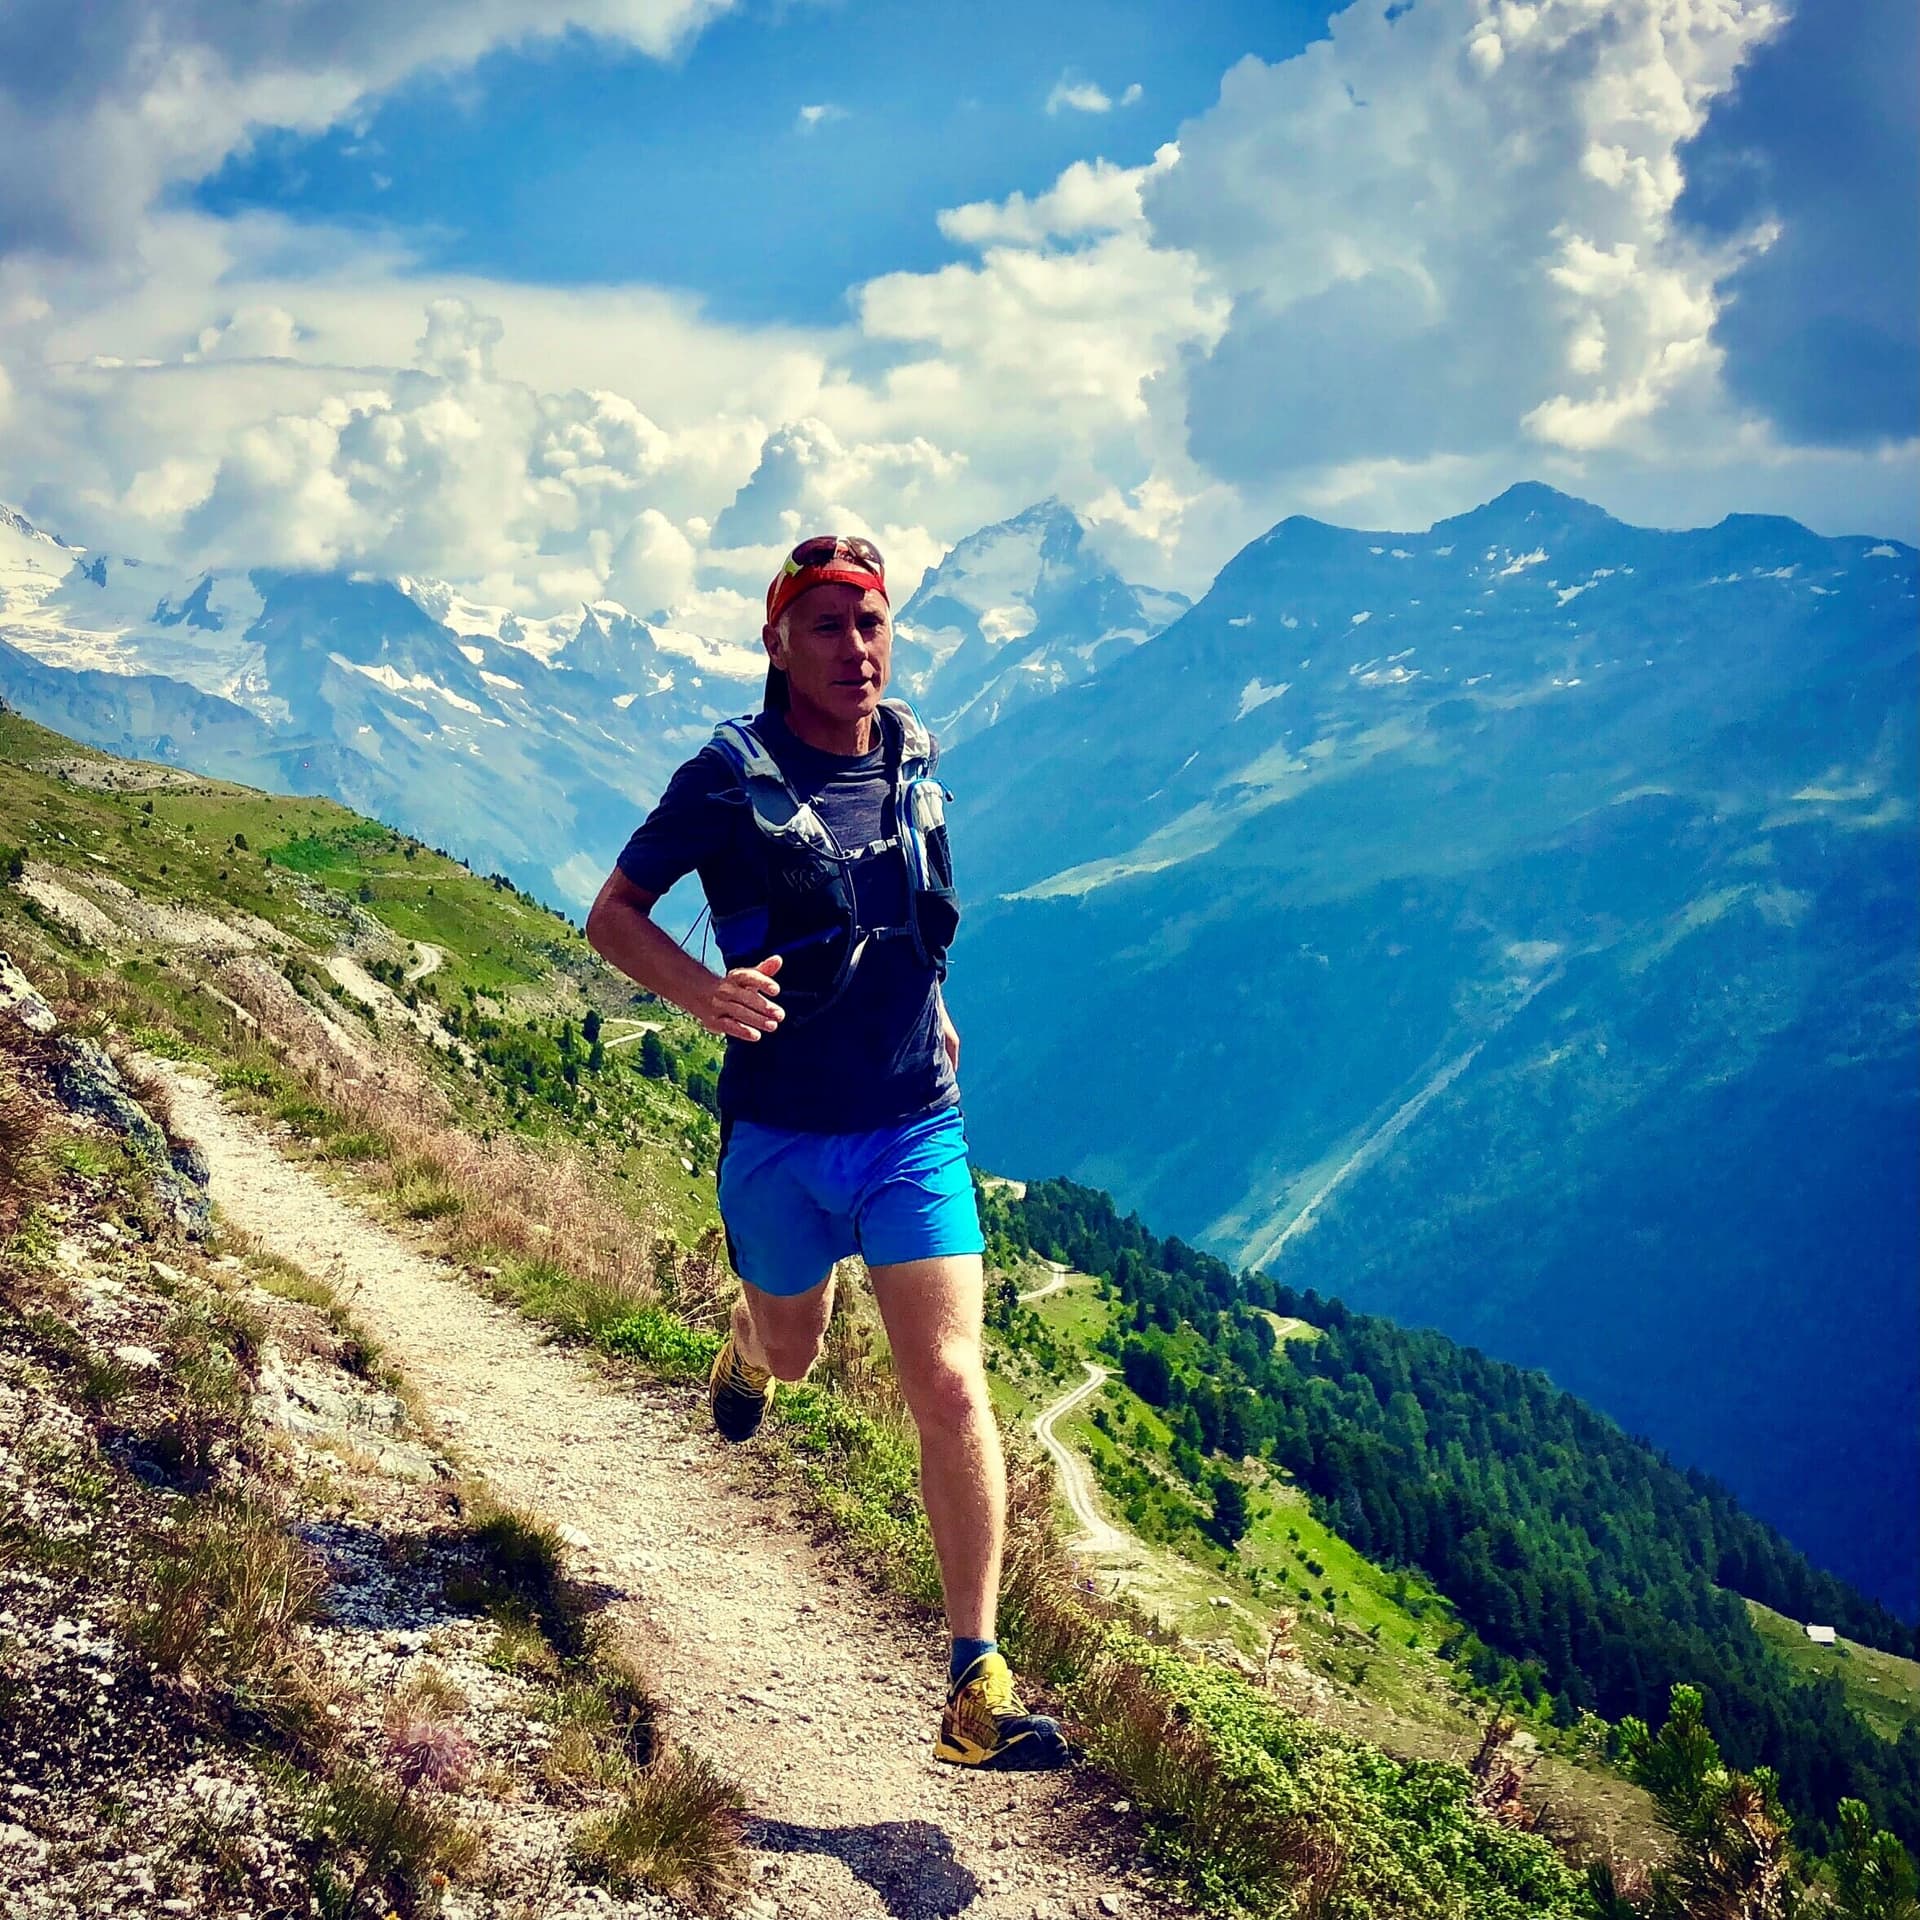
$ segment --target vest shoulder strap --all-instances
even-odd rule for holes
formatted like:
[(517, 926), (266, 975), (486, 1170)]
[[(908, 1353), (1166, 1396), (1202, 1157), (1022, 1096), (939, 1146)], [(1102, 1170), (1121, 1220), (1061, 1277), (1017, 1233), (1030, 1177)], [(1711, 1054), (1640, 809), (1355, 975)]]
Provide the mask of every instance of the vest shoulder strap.
[(931, 736), (909, 703), (901, 698), (888, 698), (881, 702), (882, 709), (892, 717), (898, 728), (900, 769), (908, 778), (920, 777), (931, 771), (935, 755)]
[(811, 805), (800, 798), (757, 731), (749, 715), (719, 722), (710, 742), (720, 752), (734, 772), (752, 808), (757, 825), (765, 834), (834, 852), (832, 836)]

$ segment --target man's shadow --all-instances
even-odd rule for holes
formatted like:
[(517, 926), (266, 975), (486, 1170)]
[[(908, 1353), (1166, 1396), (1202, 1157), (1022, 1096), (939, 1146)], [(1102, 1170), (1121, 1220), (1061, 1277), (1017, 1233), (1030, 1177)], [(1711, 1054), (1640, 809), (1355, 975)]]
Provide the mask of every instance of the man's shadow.
[(898, 1821), (834, 1828), (815, 1827), (774, 1820), (752, 1820), (744, 1834), (748, 1846), (770, 1853), (819, 1853), (841, 1860), (855, 1877), (878, 1893), (888, 1914), (900, 1920), (949, 1920), (963, 1912), (981, 1892), (976, 1876), (954, 1858), (951, 1840), (941, 1828), (927, 1821)]

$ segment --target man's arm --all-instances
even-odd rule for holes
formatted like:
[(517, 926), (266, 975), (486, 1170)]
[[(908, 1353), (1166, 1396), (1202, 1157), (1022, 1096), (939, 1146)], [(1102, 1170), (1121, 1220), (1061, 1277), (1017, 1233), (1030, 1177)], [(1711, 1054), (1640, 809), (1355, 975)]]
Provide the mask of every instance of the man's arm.
[(691, 1014), (710, 1032), (753, 1042), (775, 1030), (785, 1013), (777, 1003), (780, 956), (774, 954), (755, 968), (737, 968), (718, 976), (683, 949), (649, 917), (658, 896), (639, 887), (616, 867), (603, 884), (588, 915), (585, 931), (588, 941), (608, 963), (645, 988)]

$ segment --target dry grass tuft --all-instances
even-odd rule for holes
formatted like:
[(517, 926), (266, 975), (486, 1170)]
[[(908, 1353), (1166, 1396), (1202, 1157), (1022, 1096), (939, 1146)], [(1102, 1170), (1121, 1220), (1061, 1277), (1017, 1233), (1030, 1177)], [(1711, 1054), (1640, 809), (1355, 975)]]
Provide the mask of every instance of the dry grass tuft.
[(21, 1080), (10, 1057), (0, 1053), (0, 1249), (11, 1240), (29, 1212), (45, 1198), (50, 1186), (48, 1170), (40, 1151), (45, 1128), (44, 1109)]
[[(324, 1874), (318, 1890), (320, 1912), (347, 1920), (359, 1920), (367, 1911), (361, 1896), (374, 1887), (404, 1902), (409, 1912), (437, 1874), (453, 1878), (473, 1865), (481, 1850), (476, 1836), (460, 1826), (426, 1778), (408, 1779), (359, 1762), (341, 1764), (328, 1785), (316, 1815), (316, 1825), (344, 1851), (361, 1857), (360, 1873), (350, 1887), (342, 1887), (331, 1873)], [(375, 1911), (387, 1912), (390, 1901), (382, 1899)]]
[(461, 1213), (466, 1206), (465, 1196), (449, 1178), (444, 1168), (428, 1155), (412, 1155), (394, 1162), (390, 1171), (390, 1183), (394, 1203), (403, 1216), (417, 1220), (443, 1219)]
[(403, 1707), (449, 1718), (468, 1712), (470, 1702), (464, 1690), (439, 1666), (429, 1663), (421, 1666), (411, 1673), (396, 1692), (395, 1699)]
[(128, 1624), (129, 1638), (159, 1675), (186, 1682), (191, 1690), (212, 1682), (230, 1687), (266, 1711), (282, 1693), (292, 1702), (306, 1683), (297, 1678), (303, 1663), (296, 1630), (312, 1616), (328, 1581), (318, 1559), (284, 1530), (280, 1515), (265, 1501), (248, 1494), (218, 1497), (194, 1517), (178, 1549), (155, 1565), (145, 1600)]
[(585, 1822), (569, 1851), (575, 1871), (620, 1896), (644, 1887), (716, 1908), (744, 1885), (743, 1806), (737, 1789), (702, 1758), (679, 1746), (668, 1746), (629, 1782), (618, 1808)]
[(181, 1144), (169, 1086), (144, 1065), (133, 1051), (123, 1045), (115, 1044), (108, 1048), (121, 1078), (133, 1098), (146, 1112), (160, 1130), (170, 1149)]
[(562, 1663), (584, 1657), (594, 1649), (595, 1627), (591, 1598), (566, 1575), (564, 1546), (555, 1527), (536, 1515), (500, 1503), (483, 1490), (469, 1489), (465, 1496), (467, 1524), (462, 1545), (467, 1568), (446, 1581), (446, 1594), (451, 1603), (491, 1615), (500, 1629), (490, 1661), (508, 1670), (558, 1674)]

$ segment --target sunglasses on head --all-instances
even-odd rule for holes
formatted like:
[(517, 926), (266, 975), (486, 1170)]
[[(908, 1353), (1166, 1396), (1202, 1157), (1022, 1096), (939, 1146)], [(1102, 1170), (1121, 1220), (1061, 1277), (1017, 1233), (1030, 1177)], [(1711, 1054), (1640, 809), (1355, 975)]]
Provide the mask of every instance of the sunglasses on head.
[(784, 574), (793, 575), (804, 570), (831, 566), (844, 561), (883, 578), (884, 567), (881, 555), (873, 543), (862, 538), (847, 536), (816, 536), (803, 541), (793, 549), (783, 566)]

